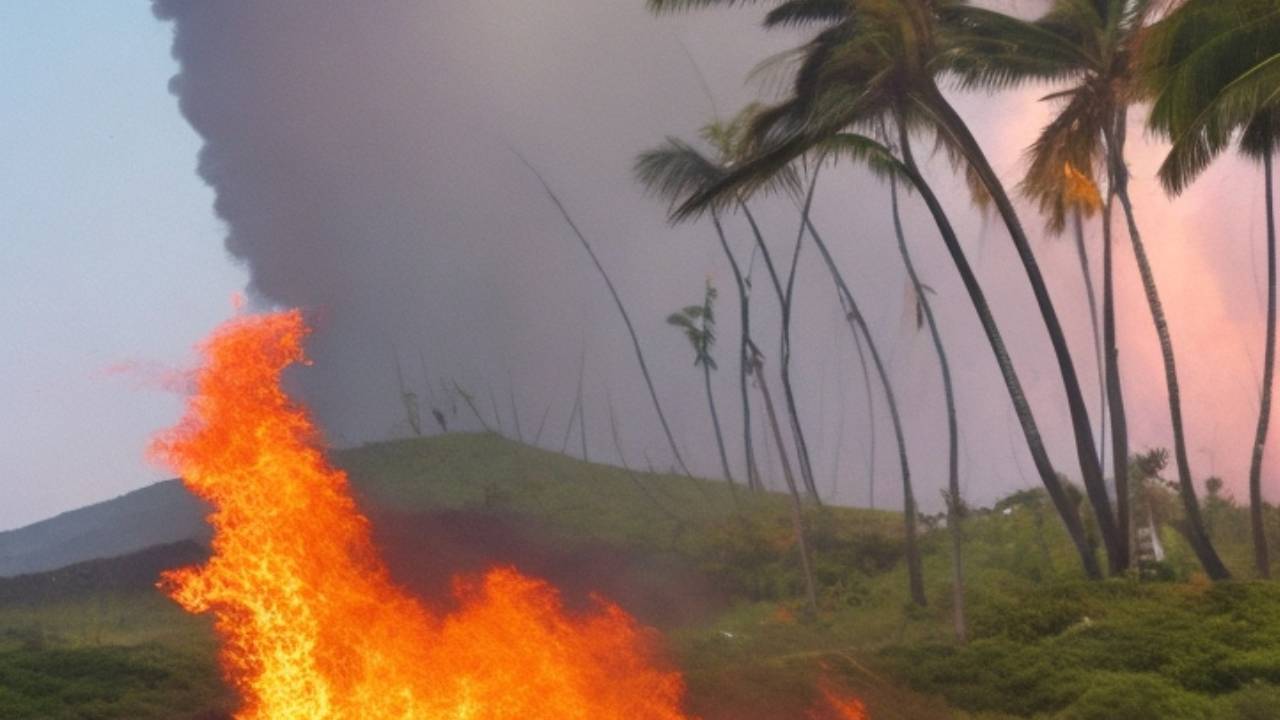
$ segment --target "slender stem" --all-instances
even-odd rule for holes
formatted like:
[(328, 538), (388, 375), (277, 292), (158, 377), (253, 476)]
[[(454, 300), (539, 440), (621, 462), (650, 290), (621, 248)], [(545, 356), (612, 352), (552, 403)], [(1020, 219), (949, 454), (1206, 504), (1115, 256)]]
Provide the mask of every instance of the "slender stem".
[(900, 254), (915, 294), (923, 312), (938, 362), (943, 385), (948, 434), (948, 490), (947, 497), (948, 529), (952, 544), (953, 596), (953, 622), (957, 640), (961, 643), (966, 642), (967, 634), (962, 548), (963, 538), (961, 525), (962, 505), (958, 468), (958, 424), (953, 382), (949, 362), (938, 324), (924, 286), (920, 280), (907, 244), (901, 218), (896, 177), (891, 176), (889, 181), (893, 222)]
[(722, 250), (730, 264), (738, 293), (740, 314), (740, 337), (738, 358), (739, 376), (739, 388), (742, 402), (743, 438), (748, 490), (757, 490), (761, 488), (755, 459), (751, 426), (751, 411), (748, 388), (749, 360), (747, 344), (750, 339), (750, 318), (749, 291), (737, 260), (728, 244), (722, 225), (717, 214), (713, 214), (712, 218)]
[(1260, 578), (1269, 579), (1271, 575), (1269, 556), (1264, 524), (1261, 482), (1262, 464), (1270, 417), (1271, 399), (1274, 374), (1277, 314), (1277, 257), (1274, 197), (1274, 174), (1272, 152), (1268, 147), (1263, 157), (1265, 179), (1268, 274), (1266, 344), (1259, 417), (1251, 461), (1249, 480), (1251, 527), (1254, 545), (1256, 570)]
[(603, 279), (622, 318), (632, 342), (637, 360), (660, 423), (675, 461), (685, 475), (693, 477), (682, 457), (658, 397), (657, 392), (648, 368), (638, 336), (624, 305), (610, 277), (604, 268), (591, 245), (580, 230), (562, 202), (541, 174), (524, 156), (513, 150), (522, 163), (533, 173), (568, 225), (588, 255)]
[(1085, 238), (1082, 213), (1077, 209), (1073, 214), (1073, 231), (1078, 258), (1084, 283), (1089, 310), (1089, 317), (1093, 336), (1099, 384), (1099, 465), (1105, 468), (1107, 414), (1105, 370), (1096, 295)]
[(856, 336), (859, 332), (865, 340), (884, 393), (898, 447), (904, 499), (904, 515), (906, 552), (908, 567), (909, 589), (913, 602), (922, 607), (927, 604), (920, 556), (918, 548), (916, 523), (917, 509), (912, 486), (905, 436), (892, 385), (878, 349), (853, 295), (833, 259), (826, 244), (818, 233), (811, 220), (806, 220), (807, 227), (833, 279), (838, 297), (845, 312), (851, 330)]
[[(801, 477), (807, 491), (815, 501), (820, 503), (820, 499), (809, 475), (808, 455), (790, 379), (790, 293), (783, 285), (760, 229), (753, 216), (748, 211), (745, 212), (760, 254), (763, 259), (778, 300), (782, 319), (781, 341), (784, 351), (780, 367), (780, 372), (789, 419), (801, 473)], [(800, 242), (798, 238), (795, 252), (798, 256)], [(793, 260), (793, 269), (792, 278), (794, 278), (795, 261)]]
[(801, 561), (805, 584), (808, 606), (811, 612), (816, 613), (817, 608), (816, 591), (804, 522), (801, 499), (797, 485), (786, 452), (776, 413), (763, 371), (762, 357), (752, 344), (753, 370), (764, 401), (767, 416), (778, 450), (791, 501), (791, 515)]

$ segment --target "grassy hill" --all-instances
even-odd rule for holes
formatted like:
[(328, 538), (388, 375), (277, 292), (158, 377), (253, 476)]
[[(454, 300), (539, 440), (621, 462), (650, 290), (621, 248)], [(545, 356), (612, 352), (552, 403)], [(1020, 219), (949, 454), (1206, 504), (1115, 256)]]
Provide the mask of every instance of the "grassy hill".
[[(821, 677), (853, 689), (867, 701), (873, 719), (1258, 720), (1280, 716), (1280, 593), (1275, 584), (1240, 582), (1212, 585), (1197, 578), (1191, 556), (1172, 529), (1163, 533), (1170, 555), (1159, 581), (1083, 582), (1066, 539), (1039, 492), (1019, 493), (992, 510), (975, 512), (965, 524), (972, 641), (959, 647), (950, 635), (950, 567), (942, 530), (930, 530), (923, 539), (930, 606), (920, 610), (907, 603), (900, 516), (885, 512), (839, 508), (810, 509), (808, 517), (822, 592), (820, 617), (805, 620), (785, 497), (733, 495), (727, 485), (590, 464), (488, 435), (452, 436), (381, 444), (335, 453), (334, 460), (347, 471), (395, 578), (422, 595), (443, 592), (442, 577), (506, 561), (559, 584), (570, 602), (599, 589), (667, 633), (671, 653), (688, 680), (691, 710), (710, 720), (762, 720), (804, 717)], [(208, 619), (185, 616), (144, 581), (159, 568), (200, 558), (200, 547), (180, 544), (46, 574), (0, 580), (0, 717), (79, 718), (225, 718), (234, 701), (218, 678)], [(1247, 558), (1247, 539), (1225, 531), (1219, 540), (1227, 557)], [(1217, 528), (1234, 527), (1236, 509), (1222, 503), (1209, 509)]]

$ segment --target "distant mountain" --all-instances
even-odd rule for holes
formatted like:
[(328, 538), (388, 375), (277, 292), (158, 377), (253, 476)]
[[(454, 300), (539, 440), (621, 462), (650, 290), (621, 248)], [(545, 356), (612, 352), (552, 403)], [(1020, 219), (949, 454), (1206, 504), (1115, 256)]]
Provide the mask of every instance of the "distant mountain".
[(175, 543), (160, 545), (118, 557), (85, 561), (52, 571), (0, 578), (0, 606), (16, 604), (45, 604), (110, 593), (128, 593), (153, 590), (162, 571), (202, 563), (208, 556), (208, 548), (191, 540)]
[(26, 527), (0, 533), (0, 578), (50, 570), (89, 560), (120, 556), (155, 546), (190, 541), (206, 543), (211, 533), (204, 520), (210, 508), (186, 490), (177, 479), (154, 484), (111, 500), (70, 511)]

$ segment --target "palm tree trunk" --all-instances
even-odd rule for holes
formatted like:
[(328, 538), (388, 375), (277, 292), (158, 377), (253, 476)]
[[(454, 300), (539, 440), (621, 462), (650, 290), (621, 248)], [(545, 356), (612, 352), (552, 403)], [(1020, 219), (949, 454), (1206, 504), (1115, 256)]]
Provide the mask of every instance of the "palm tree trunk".
[(876, 509), (876, 499), (875, 495), (876, 485), (875, 479), (876, 473), (876, 431), (874, 395), (871, 388), (870, 371), (860, 337), (855, 334), (854, 341), (859, 360), (864, 388), (864, 393), (867, 399), (868, 421), (868, 434), (869, 450), (868, 454), (869, 504), (869, 509)]
[(681, 470), (687, 476), (693, 476), (684, 461), (664, 413), (648, 368), (638, 336), (624, 305), (610, 277), (605, 270), (590, 244), (582, 233), (562, 202), (538, 170), (522, 155), (516, 153), (518, 157), (535, 176), (589, 256), (592, 262), (602, 277), (628, 331), (643, 378), (674, 459)]
[(734, 478), (730, 469), (717, 411), (712, 390), (710, 368), (708, 363), (704, 362), (703, 366), (704, 384), (708, 402), (723, 472), (731, 487), (736, 485)]
[(858, 308), (854, 297), (828, 250), (827, 246), (806, 214), (806, 225), (835, 283), (837, 295), (845, 312), (851, 330), (855, 336), (860, 333), (867, 343), (867, 347), (880, 380), (888, 407), (898, 447), (904, 498), (905, 549), (908, 567), (909, 590), (913, 602), (922, 607), (928, 604), (923, 581), (922, 564), (918, 548), (916, 522), (917, 509), (911, 482), (908, 454), (904, 434), (893, 388), (880, 354), (863, 316)]
[(984, 292), (969, 263), (952, 225), (935, 193), (919, 171), (910, 148), (909, 136), (905, 127), (899, 122), (899, 133), (904, 164), (910, 181), (920, 194), (933, 217), (982, 326), (1001, 374), (1039, 476), (1079, 555), (1084, 571), (1088, 577), (1095, 579), (1102, 577), (1097, 560), (1085, 534), (1078, 512), (1049, 458), (1032, 411)]
[(948, 431), (948, 495), (947, 499), (948, 527), (952, 548), (953, 592), (953, 623), (958, 642), (965, 643), (967, 635), (962, 547), (963, 539), (961, 524), (961, 493), (958, 472), (958, 427), (953, 382), (947, 355), (932, 307), (914, 265), (902, 225), (896, 178), (891, 176), (889, 182), (894, 229), (901, 257), (924, 315), (938, 362), (943, 385)]
[(538, 446), (544, 429), (546, 421), (549, 415), (552, 405), (548, 403), (541, 418), (536, 430), (532, 445)]
[(1229, 578), (1230, 574), (1218, 555), (1204, 526), (1191, 472), (1184, 430), (1180, 396), (1180, 388), (1171, 336), (1150, 263), (1137, 224), (1128, 190), (1128, 174), (1123, 155), (1125, 113), (1118, 113), (1116, 127), (1109, 131), (1108, 151), (1115, 186), (1114, 191), (1120, 202), (1126, 218), (1131, 242), (1150, 311), (1160, 344), (1167, 388), (1174, 444), (1174, 454), (1179, 476), (1179, 489), (1186, 516), (1187, 536), (1203, 568), (1210, 578), (1220, 580)]
[(513, 383), (509, 372), (508, 371), (509, 396), (514, 426), (518, 442), (523, 443), (525, 442), (521, 426)]
[(791, 390), (790, 373), (790, 292), (784, 288), (758, 225), (750, 212), (745, 213), (779, 301), (782, 320), (782, 336), (781, 341), (785, 352), (779, 367), (789, 419), (796, 448), (797, 458), (806, 491), (816, 503), (821, 503), (816, 487), (807, 471), (811, 466), (794, 396)]
[[(1096, 296), (1085, 238), (1082, 213), (1077, 209), (1073, 214), (1073, 234), (1084, 283), (1089, 310), (1089, 317), (1093, 336), (1099, 386), (1099, 446), (1098, 451), (1099, 465), (1103, 468), (1105, 474), (1107, 412), (1105, 367)], [(1123, 529), (1118, 527), (1118, 533), (1122, 542), (1125, 536)]]
[(739, 299), (741, 325), (739, 351), (739, 382), (742, 405), (744, 451), (747, 475), (747, 488), (753, 490), (761, 490), (761, 486), (758, 468), (754, 454), (753, 439), (751, 428), (751, 409), (748, 388), (749, 363), (748, 344), (750, 340), (750, 298), (744, 277), (733, 253), (728, 244), (718, 216), (713, 214), (713, 220), (721, 246), (729, 262), (734, 277)]
[(800, 556), (805, 585), (808, 606), (811, 612), (816, 613), (817, 607), (815, 582), (811, 566), (811, 562), (804, 522), (801, 498), (788, 458), (771, 396), (763, 370), (762, 356), (752, 343), (753, 370), (763, 398), (768, 419), (778, 451), (791, 502), (791, 512), (794, 531)]
[(930, 86), (927, 100), (930, 109), (938, 114), (942, 127), (958, 145), (971, 167), (976, 171), (1008, 230), (1026, 274), (1049, 337), (1059, 369), (1067, 399), (1083, 483), (1093, 509), (1112, 571), (1122, 570), (1120, 544), (1118, 540), (1115, 519), (1093, 439), (1093, 429), (1069, 347), (1039, 266), (1007, 192), (965, 122), (935, 86)]
[(783, 387), (797, 448), (797, 459), (806, 489), (812, 500), (818, 505), (822, 504), (818, 490), (805, 435), (802, 426), (791, 378), (791, 323), (795, 284), (805, 229), (811, 209), (813, 196), (816, 189), (817, 175), (816, 170), (802, 211), (801, 222), (793, 252), (784, 295), (783, 315), (782, 319), (783, 329), (780, 351)]
[(1121, 536), (1125, 553), (1122, 559), (1125, 567), (1132, 566), (1133, 531), (1129, 476), (1129, 458), (1127, 428), (1127, 415), (1124, 404), (1123, 391), (1120, 377), (1114, 291), (1113, 232), (1112, 228), (1113, 196), (1109, 193), (1103, 208), (1103, 236), (1104, 250), (1103, 327), (1107, 401), (1111, 419), (1112, 454), (1114, 481), (1117, 499), (1118, 532)]
[(1272, 154), (1269, 147), (1263, 158), (1266, 194), (1268, 274), (1267, 319), (1265, 356), (1258, 425), (1251, 460), (1249, 480), (1250, 492), (1250, 514), (1256, 569), (1260, 578), (1270, 579), (1270, 563), (1263, 519), (1263, 500), (1261, 490), (1261, 477), (1263, 456), (1268, 430), (1274, 373), (1277, 312), (1277, 263), (1276, 232), (1274, 209), (1274, 183)]

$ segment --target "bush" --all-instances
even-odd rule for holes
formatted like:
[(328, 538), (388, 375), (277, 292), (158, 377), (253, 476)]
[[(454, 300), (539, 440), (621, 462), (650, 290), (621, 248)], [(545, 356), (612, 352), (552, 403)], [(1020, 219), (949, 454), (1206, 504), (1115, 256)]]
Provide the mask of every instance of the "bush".
[(1260, 684), (1254, 684), (1219, 699), (1215, 717), (1224, 720), (1274, 720), (1280, 712), (1280, 687)]
[(1188, 692), (1158, 676), (1146, 674), (1120, 673), (1099, 673), (1091, 676), (1088, 690), (1066, 709), (1054, 716), (1055, 720), (1211, 720), (1215, 717), (1211, 703), (1205, 698)]

